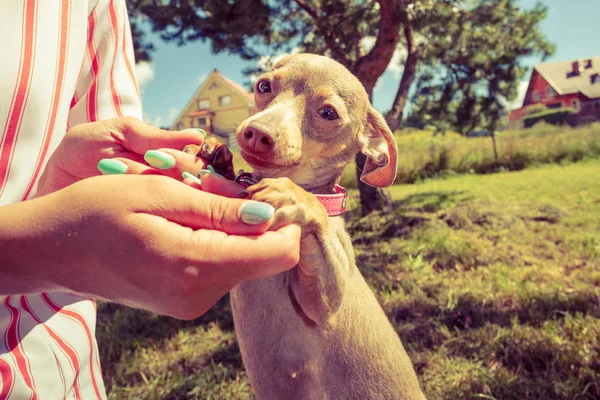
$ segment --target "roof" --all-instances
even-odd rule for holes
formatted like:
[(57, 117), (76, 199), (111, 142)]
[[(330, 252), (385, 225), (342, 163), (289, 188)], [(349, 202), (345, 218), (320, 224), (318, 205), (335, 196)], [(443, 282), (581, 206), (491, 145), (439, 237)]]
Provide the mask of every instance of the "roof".
[[(600, 80), (596, 80), (592, 84), (592, 76), (596, 74), (600, 74), (600, 56), (578, 60), (564, 61), (540, 64), (533, 67), (560, 95), (571, 94), (580, 92), (590, 98), (595, 98), (600, 97)], [(575, 63), (577, 63), (579, 74), (573, 74)]]
[(214, 112), (211, 111), (207, 109), (203, 110), (199, 110), (188, 114), (189, 117), (195, 117), (205, 115), (214, 115)]
[(216, 74), (220, 77), (234, 90), (238, 92), (248, 100), (253, 103), (254, 103), (254, 96), (243, 88), (242, 86), (231, 80), (223, 76), (219, 71), (215, 69), (214, 72)]
[(174, 120), (172, 124), (171, 129), (175, 129), (176, 123), (181, 120), (181, 118), (185, 116), (185, 111), (190, 107), (191, 103), (195, 100), (199, 93), (203, 91), (207, 84), (211, 79), (213, 77), (229, 86), (232, 91), (240, 96), (247, 102), (249, 107), (254, 106), (254, 99), (253, 95), (245, 90), (242, 86), (227, 78), (222, 75), (217, 69), (213, 69), (209, 75), (204, 79), (198, 88), (191, 97)]

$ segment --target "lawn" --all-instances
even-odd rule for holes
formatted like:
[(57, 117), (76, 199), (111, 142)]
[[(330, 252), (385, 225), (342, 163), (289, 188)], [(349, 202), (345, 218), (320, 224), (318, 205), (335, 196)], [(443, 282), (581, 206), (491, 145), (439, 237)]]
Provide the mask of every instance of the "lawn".
[[(489, 175), (461, 175), (414, 185), (398, 185), (391, 189), (395, 207), (395, 215), (360, 218), (357, 209), (357, 192), (352, 193), (347, 225), (354, 239), (357, 262), (405, 344), (429, 399), (600, 399), (600, 160), (591, 160), (563, 166), (554, 165)], [(133, 398), (158, 399), (192, 398), (203, 399), (253, 399), (242, 368), (226, 298), (198, 321), (182, 322), (110, 304), (100, 305), (98, 335), (105, 378), (111, 399)]]

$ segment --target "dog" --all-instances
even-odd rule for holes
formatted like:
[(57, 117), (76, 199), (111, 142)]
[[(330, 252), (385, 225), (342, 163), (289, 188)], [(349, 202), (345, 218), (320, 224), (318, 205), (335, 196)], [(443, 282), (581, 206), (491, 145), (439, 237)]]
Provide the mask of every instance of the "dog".
[[(326, 399), (345, 400), (424, 399), (412, 364), (399, 338), (356, 265), (351, 241), (341, 216), (329, 216), (322, 201), (342, 190), (336, 185), (345, 167), (359, 150), (368, 157), (361, 178), (364, 183), (382, 188), (393, 183), (396, 175), (397, 149), (394, 137), (380, 113), (373, 108), (362, 84), (342, 65), (326, 57), (308, 54), (294, 54), (283, 58), (257, 80), (255, 87), (255, 110), (236, 130), (236, 138), (245, 161), (253, 167), (255, 183), (247, 188), (250, 199), (271, 204), (276, 210), (271, 230), (293, 222), (302, 226), (300, 260), (296, 268), (272, 277), (241, 283), (230, 292), (230, 301), (243, 362), (250, 382), (259, 400)], [(337, 202), (337, 209), (346, 206)]]

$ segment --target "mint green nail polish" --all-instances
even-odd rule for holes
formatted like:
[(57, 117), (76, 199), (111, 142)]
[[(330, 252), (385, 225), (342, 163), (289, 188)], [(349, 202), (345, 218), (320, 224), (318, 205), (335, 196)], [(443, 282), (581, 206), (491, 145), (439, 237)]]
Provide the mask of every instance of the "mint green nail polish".
[(253, 201), (249, 201), (241, 206), (240, 212), (241, 220), (248, 224), (254, 225), (266, 222), (273, 216), (275, 209), (271, 205), (264, 203)]
[(128, 171), (128, 166), (122, 162), (117, 160), (109, 159), (103, 159), (98, 163), (97, 167), (100, 172), (105, 175), (120, 174), (124, 174)]
[(196, 183), (200, 185), (201, 183), (201, 179), (200, 179), (194, 175), (188, 172), (183, 172), (182, 175), (183, 178), (186, 179), (191, 179)]
[(213, 170), (211, 166), (208, 166), (209, 169), (201, 170), (197, 174), (201, 177), (207, 174), (208, 174), (219, 177), (219, 178), (226, 179), (221, 174), (214, 172), (214, 168)]
[(207, 136), (207, 134), (205, 130), (198, 128), (186, 128), (188, 129), (184, 129), (180, 132), (187, 131), (192, 131), (197, 132), (201, 134), (205, 137)]
[(166, 170), (171, 168), (175, 166), (175, 161), (174, 157), (167, 153), (155, 150), (150, 150), (145, 153), (144, 158), (146, 162), (150, 165), (154, 167), (159, 169)]

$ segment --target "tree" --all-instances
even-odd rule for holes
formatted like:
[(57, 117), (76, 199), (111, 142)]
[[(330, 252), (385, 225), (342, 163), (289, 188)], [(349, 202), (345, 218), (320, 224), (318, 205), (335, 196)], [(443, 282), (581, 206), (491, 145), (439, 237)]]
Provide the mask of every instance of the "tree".
[(424, 33), (429, 38), (428, 45), (422, 49), (421, 71), (411, 103), (411, 121), (435, 125), (440, 130), (452, 129), (467, 134), (478, 128), (496, 130), (508, 103), (516, 97), (519, 82), (526, 71), (520, 66), (524, 57), (539, 56), (543, 59), (553, 53), (555, 47), (546, 40), (540, 30), (540, 23), (547, 17), (547, 7), (539, 3), (530, 10), (519, 9), (517, 0), (481, 0), (470, 4), (470, 8), (437, 7), (434, 12), (420, 18), (435, 19), (438, 23), (424, 22)]
[[(517, 82), (523, 73), (518, 61), (524, 56), (534, 54), (550, 54), (552, 50), (539, 31), (539, 23), (545, 18), (546, 8), (539, 4), (531, 11), (520, 11), (515, 0), (471, 0), (464, 3), (456, 0), (134, 0), (129, 2), (134, 36), (141, 57), (147, 57), (150, 46), (144, 41), (136, 24), (145, 19), (155, 31), (161, 32), (162, 39), (180, 44), (195, 40), (210, 40), (215, 52), (227, 51), (249, 60), (257, 60), (264, 56), (297, 51), (327, 55), (341, 63), (357, 76), (371, 98), (376, 83), (387, 67), (395, 50), (400, 47), (406, 50), (404, 69), (395, 98), (386, 119), (393, 131), (399, 127), (413, 83), (420, 70), (411, 118), (436, 121), (438, 125), (456, 126), (465, 131), (475, 126), (495, 126), (503, 111), (502, 102), (515, 98)], [(371, 188), (359, 182), (363, 215), (378, 210), (391, 210), (391, 201), (387, 190)], [(356, 158), (357, 174), (364, 164), (365, 157), (359, 153)]]
[[(181, 44), (191, 40), (211, 40), (214, 51), (228, 51), (247, 59), (258, 59), (261, 55), (297, 51), (326, 54), (344, 65), (359, 78), (371, 98), (374, 86), (387, 67), (398, 44), (401, 24), (401, 9), (408, 4), (408, 0), (372, 0), (362, 1), (324, 0), (317, 2), (306, 0), (261, 1), (239, 0), (235, 1), (169, 0), (140, 0), (131, 2), (129, 6), (133, 22), (147, 18), (154, 31), (160, 31), (163, 39)], [(363, 214), (376, 210), (392, 209), (388, 190), (371, 188), (359, 182)], [(375, 42), (367, 53), (364, 37), (375, 37)], [(357, 167), (364, 165), (364, 155), (358, 154)], [(142, 40), (138, 37), (138, 43), (143, 44)]]

